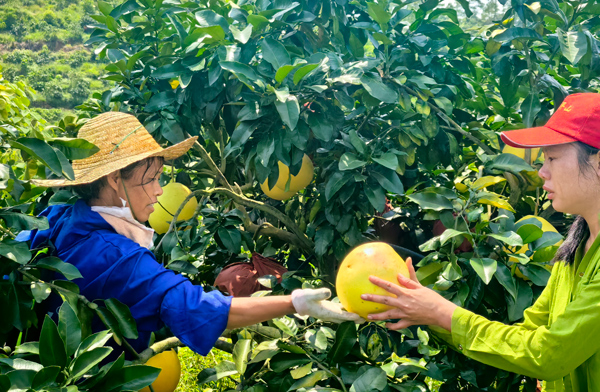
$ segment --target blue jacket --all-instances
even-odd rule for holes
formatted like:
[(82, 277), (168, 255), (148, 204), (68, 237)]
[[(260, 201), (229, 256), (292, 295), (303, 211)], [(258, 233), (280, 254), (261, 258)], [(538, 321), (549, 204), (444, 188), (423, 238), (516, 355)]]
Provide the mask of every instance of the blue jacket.
[[(137, 324), (139, 338), (129, 343), (139, 352), (147, 348), (151, 333), (167, 325), (175, 336), (191, 349), (199, 354), (206, 355), (226, 327), (232, 297), (223, 296), (219, 291), (204, 292), (201, 286), (193, 285), (190, 281), (159, 264), (152, 252), (115, 231), (99, 214), (95, 212), (83, 201), (79, 200), (73, 205), (60, 205), (48, 207), (41, 215), (48, 218), (50, 228), (46, 230), (20, 233), (18, 240), (31, 240), (31, 248), (43, 247), (49, 240), (56, 249), (55, 256), (77, 267), (83, 277), (73, 281), (80, 287), (80, 294), (91, 300), (115, 298), (128, 306)], [(96, 325), (96, 329), (107, 329), (100, 325)]]

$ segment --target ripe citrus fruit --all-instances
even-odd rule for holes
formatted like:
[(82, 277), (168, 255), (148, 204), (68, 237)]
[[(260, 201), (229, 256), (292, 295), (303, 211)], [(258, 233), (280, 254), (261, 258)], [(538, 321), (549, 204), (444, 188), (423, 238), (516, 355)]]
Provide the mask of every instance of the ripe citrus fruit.
[[(156, 379), (152, 384), (152, 386), (155, 392), (174, 392), (177, 386), (181, 375), (181, 367), (179, 359), (175, 350), (171, 349), (172, 350), (165, 351), (158, 354), (149, 359), (145, 364), (146, 365), (161, 369), (161, 371)], [(149, 386), (138, 392), (150, 392)]]
[(368, 314), (377, 313), (390, 309), (390, 307), (382, 304), (363, 300), (359, 297), (364, 294), (393, 295), (370, 282), (368, 278), (373, 275), (398, 285), (397, 274), (399, 273), (408, 277), (409, 273), (405, 262), (394, 250), (390, 245), (382, 242), (371, 242), (356, 247), (345, 257), (340, 266), (336, 279), (336, 289), (340, 301), (346, 310), (357, 314), (366, 319)]
[[(280, 161), (278, 162), (279, 172), (278, 180), (273, 188), (269, 189), (268, 186), (268, 179), (261, 184), (261, 188), (266, 195), (271, 198), (277, 200), (284, 200), (290, 198), (299, 191), (309, 185), (313, 178), (314, 174), (314, 165), (306, 153), (303, 157), (301, 168), (297, 175), (290, 175), (289, 167)], [(288, 180), (290, 181), (289, 190), (287, 193), (285, 190)]]
[(293, 191), (286, 192), (279, 187), (275, 186), (271, 189), (268, 188), (268, 179), (260, 185), (262, 190), (264, 194), (272, 199), (277, 200), (284, 200), (288, 199), (297, 193)]
[[(185, 199), (191, 192), (189, 188), (182, 184), (173, 182), (166, 185), (163, 189), (163, 194), (158, 197), (158, 202), (154, 205), (155, 211), (149, 217), (148, 222), (158, 235), (166, 233), (169, 227), (170, 223), (178, 209)], [(198, 204), (196, 198), (192, 197), (182, 210), (178, 217), (178, 222), (187, 220), (193, 217), (196, 208)]]

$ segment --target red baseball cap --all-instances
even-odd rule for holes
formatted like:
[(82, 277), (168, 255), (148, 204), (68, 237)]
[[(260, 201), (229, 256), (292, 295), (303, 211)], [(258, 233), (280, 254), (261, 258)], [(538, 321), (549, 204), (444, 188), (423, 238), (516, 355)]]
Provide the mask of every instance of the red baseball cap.
[(541, 147), (575, 142), (579, 141), (600, 149), (600, 93), (578, 93), (567, 96), (560, 106), (547, 122), (545, 126), (502, 132), (501, 137), (502, 141), (510, 146), (520, 148), (528, 148)]

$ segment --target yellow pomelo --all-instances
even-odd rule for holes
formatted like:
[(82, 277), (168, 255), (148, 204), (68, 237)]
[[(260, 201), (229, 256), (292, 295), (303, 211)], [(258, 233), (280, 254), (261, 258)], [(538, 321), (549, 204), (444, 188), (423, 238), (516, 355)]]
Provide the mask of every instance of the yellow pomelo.
[[(154, 356), (147, 361), (145, 365), (161, 369), (161, 371), (156, 379), (152, 384), (154, 392), (174, 392), (177, 386), (181, 375), (181, 367), (179, 359), (175, 350), (174, 349), (162, 352)], [(150, 392), (149, 387), (145, 387), (139, 392)]]
[[(307, 187), (312, 181), (314, 174), (314, 167), (312, 162), (306, 153), (303, 157), (301, 168), (297, 175), (291, 175), (289, 190), (296, 192)], [(289, 167), (279, 161), (279, 175), (278, 180), (275, 186), (285, 191), (285, 187), (290, 175)]]
[(394, 250), (390, 245), (382, 242), (371, 242), (356, 247), (345, 257), (340, 266), (336, 279), (336, 289), (340, 301), (346, 310), (357, 314), (366, 319), (368, 314), (377, 313), (390, 309), (389, 306), (362, 300), (359, 296), (366, 294), (392, 295), (385, 290), (369, 282), (369, 276), (373, 275), (398, 285), (397, 274), (399, 273), (408, 277), (409, 273), (405, 262)]
[[(517, 224), (531, 218), (537, 219), (542, 225), (541, 228), (543, 232), (554, 232), (558, 233), (555, 227), (545, 219), (538, 216), (531, 215), (527, 215), (522, 218), (515, 223)], [(510, 269), (514, 268), (514, 272), (516, 276), (520, 278), (525, 280), (529, 280), (529, 278), (525, 277), (517, 266), (516, 263), (518, 263), (518, 259), (514, 257), (510, 257), (508, 262), (515, 263), (515, 265)], [(514, 253), (519, 254), (523, 254), (530, 249), (529, 244), (526, 244)], [(562, 240), (556, 244), (556, 246), (560, 246), (563, 242)], [(551, 265), (547, 269), (551, 270)]]
[[(158, 201), (154, 206), (155, 210), (148, 218), (149, 223), (156, 233), (161, 234), (167, 233), (170, 223), (178, 209), (185, 199), (191, 192), (185, 185), (178, 183), (168, 183), (163, 189), (163, 194), (158, 197)], [(193, 217), (196, 208), (198, 204), (196, 198), (192, 197), (182, 210), (178, 217), (178, 222), (187, 220)]]
[(277, 200), (284, 200), (288, 199), (297, 193), (293, 191), (286, 192), (279, 187), (275, 186), (271, 189), (268, 188), (268, 179), (260, 185), (262, 190), (264, 194), (272, 199)]
[(531, 153), (529, 162), (525, 158), (527, 149), (517, 148), (507, 145), (506, 144), (501, 153), (508, 153), (519, 157), (527, 161), (527, 163), (531, 164), (540, 156), (543, 161), (544, 156), (540, 148), (536, 148), (530, 149)]

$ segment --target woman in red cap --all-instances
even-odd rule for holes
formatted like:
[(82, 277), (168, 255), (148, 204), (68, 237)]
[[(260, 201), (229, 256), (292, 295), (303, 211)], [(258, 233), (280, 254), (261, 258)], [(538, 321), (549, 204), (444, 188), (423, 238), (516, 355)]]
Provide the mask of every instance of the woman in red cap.
[(566, 239), (557, 252), (551, 276), (547, 286), (533, 306), (525, 311), (523, 323), (507, 325), (489, 320), (456, 305), (418, 282), (411, 262), (409, 262), (410, 279), (398, 274), (399, 286), (372, 276), (371, 281), (397, 297), (363, 294), (363, 299), (394, 306), (392, 310), (368, 316), (370, 320), (401, 319), (397, 322), (386, 324), (389, 329), (401, 329), (413, 325), (428, 325), (441, 337), (468, 357), (504, 370), (544, 380), (543, 391), (600, 391), (600, 340), (598, 336), (600, 325), (600, 226), (600, 93), (582, 93), (568, 96), (545, 126), (501, 133), (501, 138), (508, 145), (521, 148), (543, 148), (546, 159), (538, 174), (545, 182), (544, 187), (555, 210), (577, 216), (569, 231)]

